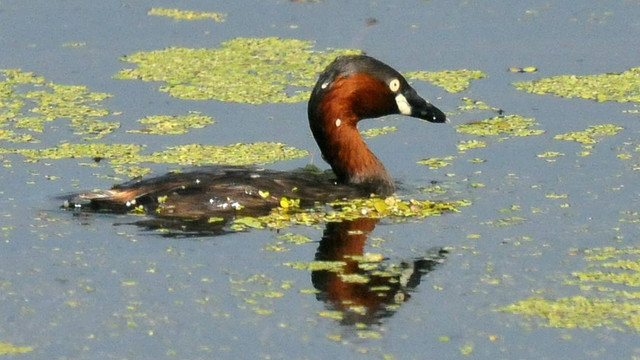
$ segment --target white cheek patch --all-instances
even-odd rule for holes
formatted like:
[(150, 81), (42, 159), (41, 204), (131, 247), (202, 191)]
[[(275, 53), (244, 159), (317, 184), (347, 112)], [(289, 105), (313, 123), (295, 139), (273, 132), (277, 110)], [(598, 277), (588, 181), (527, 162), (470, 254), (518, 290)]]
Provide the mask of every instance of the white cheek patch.
[(395, 98), (399, 111), (401, 114), (410, 116), (412, 112), (412, 109), (405, 96), (401, 94), (397, 94)]

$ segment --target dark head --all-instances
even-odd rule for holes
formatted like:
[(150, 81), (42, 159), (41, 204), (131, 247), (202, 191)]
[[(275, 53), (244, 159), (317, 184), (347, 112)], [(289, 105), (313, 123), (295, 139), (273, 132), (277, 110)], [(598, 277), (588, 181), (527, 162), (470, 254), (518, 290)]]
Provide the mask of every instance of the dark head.
[(395, 114), (401, 114), (437, 123), (446, 122), (446, 117), (444, 113), (418, 95), (401, 74), (389, 66), (371, 57), (363, 55), (337, 57), (320, 76), (312, 92), (308, 109), (310, 120), (313, 112), (317, 112), (319, 104), (325, 105), (330, 98), (338, 96), (342, 102), (349, 101), (335, 106), (350, 106), (360, 119), (371, 118)]
[(394, 191), (393, 183), (380, 161), (375, 157), (364, 143), (356, 128), (357, 122), (363, 119), (395, 114), (401, 114), (437, 123), (442, 123), (448, 121), (444, 113), (418, 95), (401, 74), (389, 66), (369, 56), (357, 55), (339, 57), (330, 64), (320, 76), (312, 92), (308, 106), (308, 115), (311, 129), (325, 159), (332, 167), (340, 182), (365, 185), (372, 192), (383, 196)]

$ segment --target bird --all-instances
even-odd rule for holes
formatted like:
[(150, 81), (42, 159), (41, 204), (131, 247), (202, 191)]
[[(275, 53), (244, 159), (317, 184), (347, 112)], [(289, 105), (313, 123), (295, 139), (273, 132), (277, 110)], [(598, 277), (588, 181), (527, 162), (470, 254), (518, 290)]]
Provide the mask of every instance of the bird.
[(249, 167), (227, 166), (202, 167), (192, 171), (172, 173), (147, 179), (136, 179), (105, 190), (78, 194), (65, 201), (65, 207), (85, 210), (124, 213), (136, 208), (157, 216), (178, 219), (203, 219), (211, 217), (236, 215), (257, 216), (268, 212), (279, 205), (282, 198), (299, 199), (301, 206), (311, 206), (318, 203), (326, 203), (339, 199), (374, 195), (385, 196), (393, 194), (396, 188), (394, 182), (382, 163), (367, 146), (357, 128), (358, 121), (366, 119), (398, 114), (438, 123), (448, 122), (446, 115), (439, 109), (421, 97), (399, 72), (381, 61), (366, 55), (346, 55), (337, 57), (319, 76), (310, 96), (307, 110), (310, 129), (324, 159), (331, 167), (333, 174), (320, 174), (302, 171), (278, 171)]

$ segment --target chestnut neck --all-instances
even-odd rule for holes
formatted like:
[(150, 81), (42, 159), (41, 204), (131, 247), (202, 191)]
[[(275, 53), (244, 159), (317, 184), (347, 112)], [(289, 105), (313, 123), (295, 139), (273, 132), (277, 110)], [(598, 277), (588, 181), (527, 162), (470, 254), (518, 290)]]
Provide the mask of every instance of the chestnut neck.
[[(357, 128), (357, 123), (363, 118), (382, 116), (392, 113), (394, 104), (390, 104), (381, 96), (377, 96), (375, 91), (361, 91), (363, 83), (361, 78), (359, 81), (335, 81), (332, 90), (324, 94), (321, 99), (311, 99), (309, 110), (309, 120), (314, 137), (320, 148), (324, 159), (330, 164), (340, 183), (360, 185), (367, 192), (385, 196), (393, 193), (395, 189), (394, 183), (380, 160), (373, 154), (364, 141)], [(344, 89), (348, 83), (361, 85), (361, 89)], [(363, 107), (364, 104), (375, 104), (381, 108), (375, 109)]]

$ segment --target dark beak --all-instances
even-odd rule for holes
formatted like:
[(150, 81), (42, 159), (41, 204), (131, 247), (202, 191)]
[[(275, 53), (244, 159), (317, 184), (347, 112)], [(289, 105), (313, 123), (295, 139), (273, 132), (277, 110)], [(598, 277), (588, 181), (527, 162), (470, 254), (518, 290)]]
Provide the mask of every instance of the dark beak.
[(439, 109), (418, 95), (416, 91), (412, 88), (407, 88), (403, 93), (411, 109), (411, 112), (409, 116), (415, 117), (435, 123), (443, 123), (448, 122), (446, 115)]

